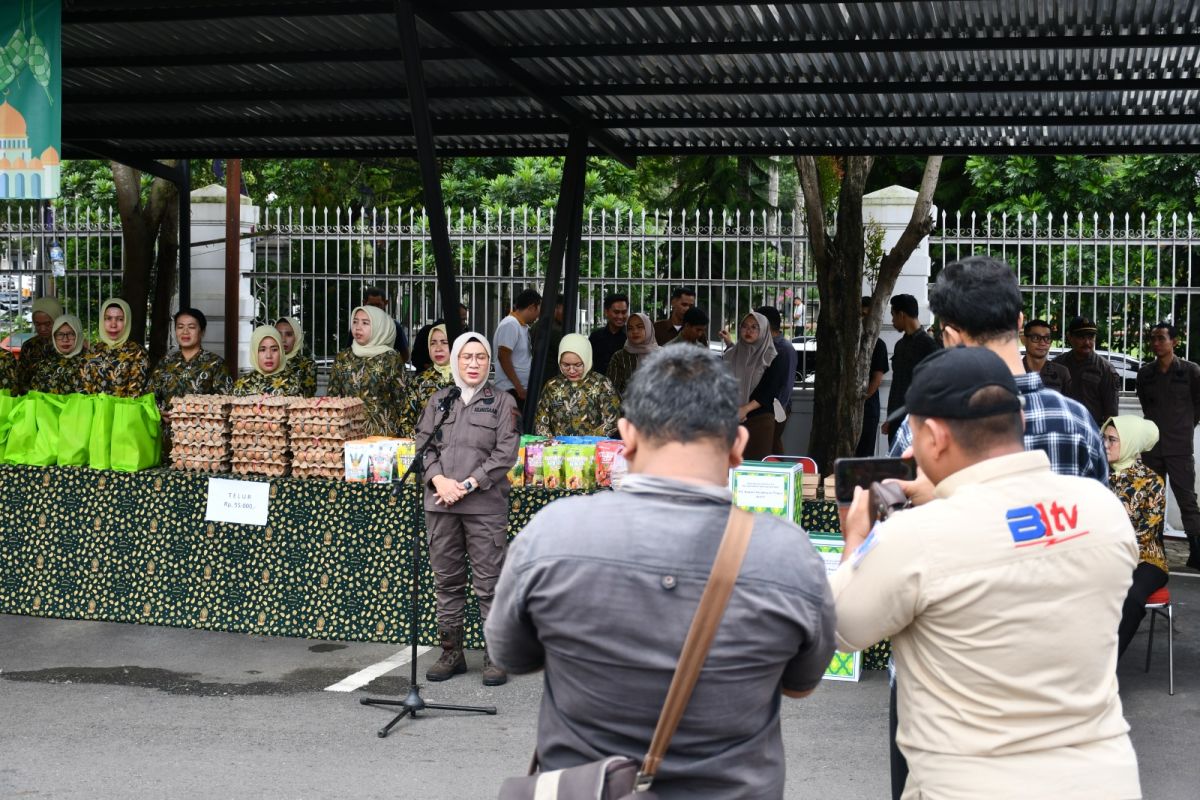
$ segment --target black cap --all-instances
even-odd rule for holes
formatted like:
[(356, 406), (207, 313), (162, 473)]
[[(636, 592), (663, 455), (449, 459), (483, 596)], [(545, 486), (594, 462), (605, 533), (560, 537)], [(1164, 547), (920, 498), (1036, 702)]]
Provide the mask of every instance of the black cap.
[(707, 325), (709, 322), (709, 317), (702, 309), (697, 306), (693, 306), (686, 311), (682, 318), (682, 323), (686, 325)]
[[(1000, 357), (986, 347), (961, 347), (939, 350), (922, 360), (914, 370), (911, 384), (905, 396), (907, 413), (914, 416), (952, 419), (976, 419), (1000, 414), (1020, 412), (1021, 408), (1019, 391), (1012, 373)], [(979, 389), (995, 385), (1007, 391), (993, 402), (983, 405), (971, 406), (970, 401)]]
[(1068, 325), (1068, 334), (1087, 333), (1097, 333), (1097, 327), (1095, 323), (1088, 318), (1080, 316), (1075, 316)]

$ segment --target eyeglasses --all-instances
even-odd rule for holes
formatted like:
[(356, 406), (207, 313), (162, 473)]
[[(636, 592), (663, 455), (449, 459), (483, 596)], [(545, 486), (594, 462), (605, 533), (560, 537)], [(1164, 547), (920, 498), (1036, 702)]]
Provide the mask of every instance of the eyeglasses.
[(1048, 343), (1052, 340), (1050, 335), (1026, 334), (1026, 339), (1035, 342)]
[(68, 341), (73, 340), (77, 338), (77, 334), (73, 332), (67, 332), (65, 333), (55, 333), (54, 338), (59, 341)]
[(469, 363), (488, 363), (489, 357), (486, 353), (474, 354), (460, 353), (459, 358), (462, 361)]
[(585, 365), (582, 362), (578, 363), (570, 363), (560, 362), (560, 368), (566, 370), (583, 370)]
[(1103, 436), (1102, 438), (1106, 445), (1108, 444), (1115, 445), (1119, 445), (1121, 441), (1119, 437), (1115, 436)]

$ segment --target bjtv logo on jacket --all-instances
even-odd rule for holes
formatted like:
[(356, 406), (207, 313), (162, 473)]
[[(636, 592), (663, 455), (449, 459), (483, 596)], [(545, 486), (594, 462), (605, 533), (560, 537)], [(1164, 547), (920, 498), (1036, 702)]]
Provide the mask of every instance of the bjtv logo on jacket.
[(1073, 505), (1068, 508), (1055, 501), (1050, 503), (1048, 509), (1045, 503), (1009, 509), (1006, 513), (1006, 520), (1016, 548), (1040, 545), (1049, 546), (1087, 535), (1090, 531), (1086, 530), (1077, 530), (1079, 519), (1077, 506)]

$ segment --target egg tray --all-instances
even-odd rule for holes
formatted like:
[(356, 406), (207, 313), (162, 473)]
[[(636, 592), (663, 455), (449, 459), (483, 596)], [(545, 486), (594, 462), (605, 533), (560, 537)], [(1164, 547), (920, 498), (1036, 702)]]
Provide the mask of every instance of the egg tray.
[(290, 405), (295, 402), (296, 398), (274, 396), (270, 395), (254, 395), (230, 399), (230, 417), (235, 420), (248, 418), (269, 421), (276, 421), (286, 419)]
[(344, 457), (340, 452), (326, 451), (300, 450), (294, 453), (292, 462), (296, 465), (340, 465), (344, 470)]
[(286, 421), (278, 419), (267, 419), (237, 418), (232, 425), (233, 429), (240, 432), (257, 433), (284, 433), (289, 429)]
[(227, 460), (214, 460), (203, 458), (180, 458), (172, 454), (171, 469), (196, 472), (229, 472), (232, 464)]
[(235, 449), (252, 449), (287, 450), (289, 446), (289, 437), (285, 434), (240, 433), (236, 431), (230, 437), (230, 444)]
[(298, 452), (303, 449), (316, 450), (334, 452), (340, 457), (344, 451), (344, 447), (347, 441), (352, 441), (338, 438), (328, 438), (298, 437), (294, 436), (290, 438), (291, 445), (293, 450)]
[(290, 405), (291, 415), (322, 415), (347, 416), (365, 413), (365, 405), (360, 398), (334, 397), (327, 396), (314, 398), (296, 398)]
[(222, 418), (227, 415), (233, 399), (225, 395), (198, 395), (190, 394), (170, 399), (170, 406), (171, 414), (194, 414), (209, 417)]
[(240, 461), (234, 460), (232, 466), (232, 473), (240, 474), (260, 475), (270, 477), (284, 477), (290, 472), (290, 465), (255, 461)]
[(333, 422), (297, 421), (293, 418), (289, 423), (289, 428), (292, 434), (321, 437), (353, 439), (361, 437), (363, 426), (359, 420), (348, 420)]
[(171, 428), (171, 441), (176, 444), (204, 446), (229, 445), (230, 437), (229, 433), (218, 431), (211, 431), (200, 429), (189, 429), (179, 430)]
[(171, 450), (172, 456), (195, 458), (200, 457), (228, 459), (231, 455), (231, 449), (225, 445), (201, 445), (173, 442)]
[(292, 475), (297, 478), (340, 479), (344, 477), (344, 468), (342, 465), (334, 466), (308, 466), (294, 465)]

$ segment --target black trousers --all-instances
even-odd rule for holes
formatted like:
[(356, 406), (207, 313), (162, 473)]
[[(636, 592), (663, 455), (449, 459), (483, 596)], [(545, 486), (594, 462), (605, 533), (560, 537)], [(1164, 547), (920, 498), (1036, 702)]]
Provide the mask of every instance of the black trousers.
[(1118, 658), (1123, 654), (1131, 642), (1146, 614), (1145, 603), (1151, 594), (1167, 584), (1168, 574), (1156, 566), (1143, 562), (1138, 564), (1133, 573), (1133, 581), (1123, 605), (1122, 614), (1118, 630)]
[(1178, 503), (1183, 524), (1189, 540), (1192, 555), (1200, 554), (1200, 515), (1195, 486), (1195, 458), (1193, 454), (1179, 455), (1153, 456), (1145, 452), (1142, 456), (1143, 462), (1157, 473), (1167, 479)]
[(863, 424), (861, 435), (855, 451), (855, 457), (871, 457), (875, 455), (875, 448), (880, 426), (880, 411), (877, 403), (873, 408), (869, 405), (864, 407)]
[(906, 759), (897, 744), (896, 739), (898, 726), (897, 695), (896, 681), (892, 680), (890, 688), (889, 719), (889, 758), (892, 800), (900, 800), (904, 790), (909, 771)]

